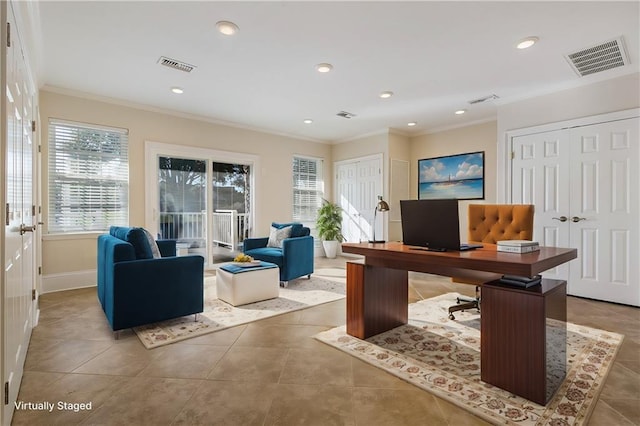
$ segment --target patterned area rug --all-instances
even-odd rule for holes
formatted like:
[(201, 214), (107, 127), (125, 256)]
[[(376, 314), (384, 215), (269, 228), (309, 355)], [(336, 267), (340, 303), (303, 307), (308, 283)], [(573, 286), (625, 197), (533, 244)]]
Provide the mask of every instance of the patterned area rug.
[(456, 321), (449, 320), (447, 308), (455, 302), (457, 294), (450, 293), (409, 305), (409, 323), (365, 340), (358, 339), (346, 334), (345, 326), (335, 328), (314, 336), (319, 340), (348, 353), (455, 404), (494, 424), (525, 425), (552, 425), (557, 426), (586, 424), (623, 338), (620, 334), (567, 323), (567, 373), (564, 381), (546, 406), (542, 406), (480, 381), (480, 315), (475, 310), (456, 313)]
[(216, 293), (215, 277), (205, 277), (205, 300), (204, 313), (198, 314), (196, 322), (193, 315), (133, 328), (137, 335), (146, 348), (150, 349), (262, 319), (345, 298), (345, 289), (344, 278), (326, 279), (312, 275), (311, 279), (301, 278), (289, 282), (286, 288), (280, 287), (279, 293), (280, 297), (263, 301), (235, 307), (218, 299)]

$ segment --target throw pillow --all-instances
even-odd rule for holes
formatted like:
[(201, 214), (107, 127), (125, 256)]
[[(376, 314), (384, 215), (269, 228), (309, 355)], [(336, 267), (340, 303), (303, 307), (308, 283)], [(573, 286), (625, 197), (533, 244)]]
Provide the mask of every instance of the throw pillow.
[(268, 239), (267, 247), (282, 248), (282, 244), (283, 240), (291, 236), (292, 227), (290, 226), (285, 227), (281, 228), (277, 228), (272, 226), (270, 232), (269, 241)]
[(159, 248), (155, 240), (149, 231), (143, 228), (144, 229), (142, 229), (146, 237), (150, 247), (153, 258), (161, 258), (162, 256), (160, 252)]
[(138, 260), (143, 259), (149, 259), (153, 258), (150, 246), (144, 233), (142, 228), (134, 227), (127, 230), (124, 240), (132, 244), (135, 253)]
[(305, 236), (305, 234), (303, 226), (301, 223), (294, 222), (288, 223), (282, 223), (272, 222), (272, 226), (279, 229), (284, 228), (290, 226), (291, 228), (291, 233), (290, 237), (292, 238), (296, 237)]

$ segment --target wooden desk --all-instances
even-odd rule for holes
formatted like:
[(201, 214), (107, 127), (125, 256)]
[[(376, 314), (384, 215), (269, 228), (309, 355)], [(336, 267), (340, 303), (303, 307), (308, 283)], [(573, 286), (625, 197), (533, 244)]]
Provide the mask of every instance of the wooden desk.
[(342, 252), (366, 256), (362, 263), (347, 262), (347, 333), (355, 337), (364, 339), (407, 323), (408, 307), (408, 271), (425, 272), (439, 275), (461, 277), (495, 277), (495, 273), (525, 276), (533, 276), (576, 258), (578, 250), (566, 248), (541, 247), (540, 251), (524, 254), (497, 252), (495, 245), (488, 244), (480, 249), (461, 252), (454, 251), (438, 252), (419, 250), (398, 242), (372, 244), (368, 243), (342, 243)]
[[(503, 274), (533, 276), (576, 258), (577, 249), (541, 247), (540, 251), (524, 254), (497, 252), (495, 245), (487, 245), (480, 249), (461, 252), (437, 252), (415, 249), (397, 242), (380, 244), (360, 243), (346, 243), (342, 245), (343, 252), (366, 256), (363, 261), (347, 263), (347, 333), (362, 340), (407, 323), (408, 319), (408, 270), (447, 276), (490, 279)], [(521, 390), (521, 383), (506, 383), (497, 370), (505, 365), (492, 367), (484, 362), (481, 366), (483, 380), (540, 403), (544, 404), (549, 395), (548, 387), (542, 379), (534, 392)], [(500, 330), (487, 322), (491, 318), (500, 323), (496, 315), (504, 315), (497, 308), (503, 302), (492, 302), (483, 306), (482, 323), (485, 334), (492, 333), (487, 330)], [(497, 331), (492, 336), (482, 336), (483, 348), (500, 348), (503, 342)], [(526, 297), (512, 299), (524, 304), (532, 302), (530, 298), (541, 291), (533, 290), (516, 292)], [(530, 366), (515, 362), (510, 369), (513, 377)], [(553, 304), (566, 306), (566, 293), (555, 294)], [(545, 355), (545, 339), (538, 338), (535, 344), (540, 347), (536, 353)], [(537, 377), (545, 377), (544, 365), (532, 373)], [(540, 314), (540, 324), (544, 324), (546, 320), (544, 309), (537, 309)], [(566, 288), (563, 282), (554, 282), (553, 287)], [(511, 312), (517, 311), (522, 306), (511, 306)], [(526, 330), (522, 336), (526, 339)]]

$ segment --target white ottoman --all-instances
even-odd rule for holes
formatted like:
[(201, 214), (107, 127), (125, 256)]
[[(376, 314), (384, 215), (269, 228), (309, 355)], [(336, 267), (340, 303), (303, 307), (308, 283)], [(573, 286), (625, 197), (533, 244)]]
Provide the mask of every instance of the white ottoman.
[(276, 264), (265, 262), (261, 262), (261, 266), (246, 268), (239, 267), (232, 264), (222, 266), (217, 270), (216, 277), (217, 298), (235, 306), (256, 302), (279, 297), (279, 269)]

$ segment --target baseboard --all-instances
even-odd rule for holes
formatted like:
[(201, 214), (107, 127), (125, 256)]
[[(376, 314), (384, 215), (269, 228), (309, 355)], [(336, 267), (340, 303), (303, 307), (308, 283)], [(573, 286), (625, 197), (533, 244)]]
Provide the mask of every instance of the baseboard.
[(94, 268), (93, 270), (76, 271), (57, 274), (44, 275), (42, 278), (42, 294), (53, 292), (83, 288), (96, 286), (97, 272)]

